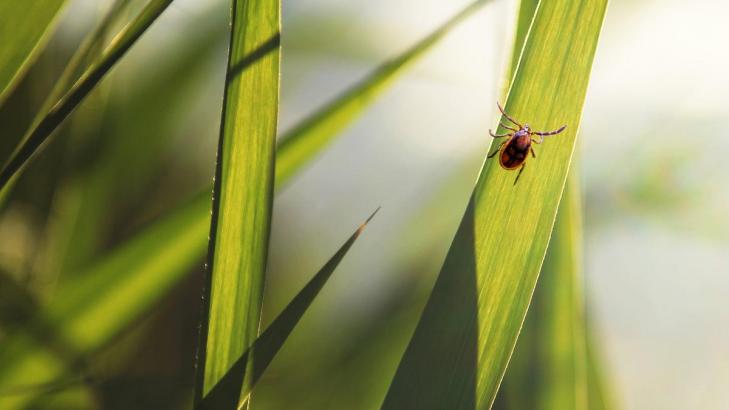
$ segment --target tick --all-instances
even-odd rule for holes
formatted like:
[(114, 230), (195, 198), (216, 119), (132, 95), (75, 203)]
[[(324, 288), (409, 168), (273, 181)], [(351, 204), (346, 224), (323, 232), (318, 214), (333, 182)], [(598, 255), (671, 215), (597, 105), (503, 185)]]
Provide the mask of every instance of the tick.
[[(511, 122), (519, 128), (516, 129), (499, 122), (502, 127), (513, 132), (504, 134), (495, 134), (489, 129), (489, 134), (495, 139), (500, 138), (509, 137), (507, 141), (502, 142), (496, 150), (487, 156), (488, 159), (499, 153), (499, 164), (506, 170), (513, 170), (519, 167), (519, 171), (514, 182), (516, 184), (525, 167), (527, 157), (530, 152), (533, 158), (537, 158), (531, 143), (540, 144), (543, 142), (545, 136), (555, 135), (560, 133), (566, 128), (566, 124), (554, 131), (542, 132), (533, 131), (526, 123), (522, 125), (506, 113), (497, 101), (497, 106), (502, 114)], [(533, 135), (540, 136), (539, 140), (533, 139)]]

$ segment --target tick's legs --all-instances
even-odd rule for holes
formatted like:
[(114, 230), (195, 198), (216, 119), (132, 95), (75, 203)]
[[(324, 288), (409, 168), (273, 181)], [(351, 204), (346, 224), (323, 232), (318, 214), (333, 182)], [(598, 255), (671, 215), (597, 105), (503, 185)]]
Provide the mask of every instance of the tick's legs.
[(501, 149), (504, 144), (509, 141), (504, 141), (506, 142), (501, 143), (497, 149), (493, 152), (488, 155), (487, 158), (491, 158), (497, 154)]
[(541, 144), (543, 141), (544, 139), (541, 135), (539, 140), (537, 140), (532, 138), (531, 141), (536, 144)]
[(517, 132), (518, 130), (502, 123), (503, 122), (498, 123), (504, 128), (510, 130), (514, 132)]
[(524, 127), (523, 126), (512, 118), (512, 117), (507, 114), (501, 106), (497, 100), (497, 106), (502, 114), (510, 121), (519, 127), (520, 129)]
[(541, 136), (548, 136), (558, 134), (562, 132), (566, 127), (566, 125), (563, 126), (556, 130), (547, 132), (532, 132), (532, 134), (535, 134)]
[(532, 158), (536, 158), (535, 152), (534, 152), (533, 148), (530, 147), (531, 155), (534, 157)]
[(527, 163), (523, 163), (520, 169), (514, 182), (514, 186), (517, 183), (519, 178), (525, 167), (525, 164)]
[(512, 133), (502, 134), (494, 134), (489, 128), (489, 134), (494, 138), (500, 138), (510, 136), (514, 135)]

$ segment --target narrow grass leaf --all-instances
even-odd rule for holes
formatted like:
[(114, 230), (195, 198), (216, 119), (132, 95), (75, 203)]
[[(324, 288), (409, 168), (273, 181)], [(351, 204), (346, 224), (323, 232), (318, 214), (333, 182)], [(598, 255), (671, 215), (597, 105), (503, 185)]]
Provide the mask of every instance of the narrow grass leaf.
[(98, 83), (170, 4), (172, 0), (151, 0), (135, 19), (123, 28), (114, 38), (102, 54), (101, 58), (90, 66), (59, 101), (51, 107), (47, 114), (29, 130), (23, 138), (20, 145), (11, 156), (0, 172), (0, 190), (4, 187), (13, 176), (30, 160), (32, 156), (50, 136), (53, 132), (63, 121), (94, 88)]
[[(202, 409), (237, 409), (241, 398), (245, 401), (254, 386), (283, 345), (301, 318), (317, 296), (343, 258), (379, 209), (379, 207), (349, 238), (319, 271), (272, 322), (267, 329), (263, 332), (234, 364), (196, 407)], [(249, 362), (253, 366), (252, 371), (247, 373)], [(246, 381), (247, 376), (250, 380)]]
[(581, 258), (581, 204), (574, 169), (570, 174), (559, 209), (552, 236), (527, 317), (499, 394), (500, 408), (515, 409), (519, 408), (560, 409), (586, 409), (588, 404), (584, 303)]
[(65, 0), (28, 1), (2, 0), (0, 4), (0, 38), (2, 42), (0, 49), (0, 104), (2, 104), (9, 93), (18, 82), (26, 69), (30, 66), (49, 37)]
[(287, 132), (282, 137), (278, 150), (280, 154), (276, 167), (276, 182), (277, 186), (287, 180), (327, 146), (339, 132), (354, 121), (390, 84), (397, 76), (414, 63), (428, 51), (454, 27), (490, 0), (476, 0), (408, 50), (382, 65), (356, 85), (349, 89)]
[(495, 158), (485, 162), (465, 214), (429, 300), (384, 401), (383, 408), (489, 408), (493, 402), (526, 314), (546, 250), (569, 167), (596, 47), (606, 8), (606, 0), (555, 0), (539, 4), (508, 95), (506, 109), (512, 116), (541, 130), (551, 130), (567, 123), (567, 131), (546, 141), (536, 149), (538, 158), (529, 160), (519, 183), (515, 185), (516, 172), (508, 172), (501, 168)]
[(199, 399), (206, 394), (254, 341), (258, 333), (268, 246), (273, 198), (276, 133), (278, 110), (280, 37), (280, 2), (261, 0), (233, 0), (231, 40), (215, 181), (208, 261), (208, 275), (203, 302), (202, 325), (199, 345), (195, 397)]

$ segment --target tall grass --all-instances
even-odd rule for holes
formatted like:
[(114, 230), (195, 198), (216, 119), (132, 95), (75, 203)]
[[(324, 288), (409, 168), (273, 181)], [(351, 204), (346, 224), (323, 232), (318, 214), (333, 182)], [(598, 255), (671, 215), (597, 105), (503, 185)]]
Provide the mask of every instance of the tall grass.
[[(277, 145), (281, 42), (280, 1), (231, 0), (230, 38), (214, 186), (197, 195), (110, 249), (100, 244), (105, 208), (113, 205), (116, 190), (127, 190), (112, 182), (127, 172), (151, 182), (156, 159), (170, 138), (164, 134), (165, 115), (150, 103), (145, 123), (131, 130), (150, 139), (143, 153), (131, 145), (109, 143), (107, 152), (77, 174), (68, 174), (49, 209), (74, 218), (50, 226), (42, 265), (58, 283), (47, 301), (14, 273), (0, 275), (1, 295), (13, 295), (0, 303), (0, 408), (54, 407), (106, 407), (93, 397), (107, 388), (93, 376), (107, 346), (127, 333), (185, 279), (207, 250), (206, 279), (201, 292), (203, 296), (194, 385), (175, 386), (176, 402), (165, 402), (170, 408), (192, 400), (196, 408), (256, 407), (249, 399), (252, 390), (363, 229), (364, 223), (341, 247), (261, 335), (259, 330), (275, 190), (292, 179), (354, 121), (407, 70), (453, 29), (489, 1), (476, 0), (419, 41), (284, 133)], [(371, 398), (386, 408), (488, 408), (493, 404), (528, 308), (560, 207), (535, 305), (544, 319), (539, 326), (525, 325), (525, 346), (539, 350), (539, 384), (529, 406), (556, 408), (609, 407), (587, 345), (579, 281), (579, 194), (575, 188), (568, 189), (560, 206), (606, 4), (605, 0), (524, 1), (518, 12), (506, 110), (537, 128), (550, 129), (566, 123), (569, 130), (539, 146), (536, 159), (530, 159), (518, 185), (513, 184), (515, 175), (486, 160), (442, 270), (385, 397)], [(0, 203), (24, 192), (13, 190), (21, 175), (37, 162), (39, 151), (170, 5), (172, 0), (149, 0), (116, 35), (111, 32), (132, 2), (118, 0), (80, 45), (29, 121), (30, 125), (0, 171)], [(10, 100), (50, 36), (64, 1), (48, 1), (43, 6), (19, 7), (14, 2), (0, 2), (0, 37), (13, 39), (0, 49), (0, 105)], [(183, 81), (198, 71), (197, 64), (222, 29), (211, 31), (169, 65), (185, 67), (134, 98), (141, 101), (155, 94), (185, 100)], [(523, 365), (533, 366), (517, 348), (514, 370), (501, 394), (507, 407), (519, 406), (511, 394), (525, 387)], [(17, 26), (20, 18), (30, 24)]]

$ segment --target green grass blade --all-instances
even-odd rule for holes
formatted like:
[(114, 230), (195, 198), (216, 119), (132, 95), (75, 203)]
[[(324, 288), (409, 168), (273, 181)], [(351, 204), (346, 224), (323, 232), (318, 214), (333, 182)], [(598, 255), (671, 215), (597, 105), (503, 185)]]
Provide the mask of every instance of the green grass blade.
[(492, 404), (512, 352), (530, 301), (547, 246), (570, 163), (595, 51), (606, 8), (606, 0), (555, 0), (539, 4), (508, 95), (506, 108), (514, 117), (541, 129), (551, 129), (567, 123), (568, 130), (537, 147), (539, 158), (530, 161), (518, 184), (514, 185), (515, 172), (504, 171), (495, 160), (486, 160), (465, 214), (435, 286), (411, 341), (404, 355), (384, 403), (384, 408), (489, 408)]
[(337, 134), (354, 121), (390, 84), (397, 76), (414, 63), (428, 51), (454, 27), (485, 4), (489, 0), (477, 0), (469, 5), (411, 48), (393, 59), (383, 64), (360, 82), (323, 107), (283, 135), (278, 149), (279, 157), (276, 167), (276, 181), (277, 187), (287, 180), (327, 146)]
[(0, 0), (0, 38), (2, 42), (0, 49), (0, 104), (2, 104), (9, 93), (22, 76), (24, 72), (32, 63), (34, 59), (47, 40), (65, 0), (30, 1)]
[[(494, 406), (498, 409), (542, 408), (547, 409), (584, 409), (587, 405), (584, 317), (584, 296), (582, 290), (582, 277), (581, 256), (582, 232), (579, 187), (577, 172), (573, 169), (568, 176), (565, 191), (559, 208), (555, 225), (529, 311)], [(519, 5), (511, 74), (516, 69), (519, 55), (538, 4), (537, 0), (522, 0)]]
[[(241, 398), (245, 401), (253, 387), (263, 374), (305, 312), (312, 303), (346, 254), (367, 225), (377, 212), (376, 210), (350, 237), (275, 319), (271, 323), (267, 329), (259, 336), (196, 407), (202, 409), (233, 409), (238, 407)], [(248, 363), (252, 364), (252, 371), (247, 375)]]
[(580, 195), (575, 173), (571, 171), (559, 209), (552, 236), (527, 317), (499, 394), (503, 405), (497, 407), (515, 409), (519, 408), (560, 409), (586, 409), (588, 404), (587, 387), (587, 371), (585, 351), (585, 326), (581, 255), (582, 232)]
[(168, 7), (172, 0), (151, 0), (135, 19), (120, 31), (104, 51), (101, 58), (87, 69), (64, 96), (53, 106), (45, 116), (26, 133), (20, 145), (12, 155), (0, 172), (0, 190), (4, 187), (8, 182), (30, 159), (52, 133), (63, 121), (93, 89), (96, 85), (131, 47), (164, 10)]
[[(215, 182), (208, 262), (208, 275), (204, 299), (195, 396), (198, 400), (210, 390), (255, 339), (258, 333), (268, 246), (273, 197), (276, 132), (278, 111), (280, 32), (280, 2), (260, 0), (233, 0), (231, 41)], [(264, 55), (251, 64), (251, 56)]]

